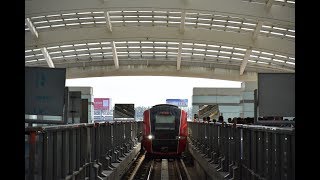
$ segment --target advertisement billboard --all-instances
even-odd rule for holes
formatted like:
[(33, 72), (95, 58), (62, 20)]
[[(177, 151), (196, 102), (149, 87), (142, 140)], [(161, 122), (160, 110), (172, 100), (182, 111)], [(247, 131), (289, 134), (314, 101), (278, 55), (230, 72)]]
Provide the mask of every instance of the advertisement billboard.
[(110, 98), (94, 98), (94, 110), (110, 110)]
[(188, 99), (166, 99), (166, 103), (169, 104), (175, 105), (179, 107), (188, 107)]

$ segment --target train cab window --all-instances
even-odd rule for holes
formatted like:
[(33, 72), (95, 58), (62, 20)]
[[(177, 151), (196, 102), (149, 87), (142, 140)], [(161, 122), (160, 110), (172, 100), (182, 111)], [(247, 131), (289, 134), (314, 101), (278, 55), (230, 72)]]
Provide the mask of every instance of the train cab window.
[(174, 130), (175, 128), (175, 116), (171, 115), (156, 115), (155, 118), (155, 125), (156, 123), (155, 128), (157, 130)]

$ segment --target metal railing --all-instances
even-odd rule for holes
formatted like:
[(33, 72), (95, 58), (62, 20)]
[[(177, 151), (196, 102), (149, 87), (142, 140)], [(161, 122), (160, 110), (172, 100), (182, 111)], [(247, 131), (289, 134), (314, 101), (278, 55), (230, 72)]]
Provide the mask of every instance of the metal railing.
[(142, 133), (142, 122), (127, 121), (125, 122), (111, 122), (88, 124), (63, 125), (42, 127), (29, 127), (25, 128), (25, 179), (32, 180), (74, 179), (93, 179), (105, 176), (101, 170), (111, 170), (113, 167), (111, 163), (118, 162), (120, 157), (125, 157), (127, 152), (129, 152), (140, 140)]
[(277, 180), (295, 180), (295, 128), (283, 128), (263, 126), (222, 123), (208, 123), (188, 122), (189, 132), (189, 137), (192, 143), (198, 151), (208, 158), (210, 158), (209, 163), (215, 165), (217, 171), (226, 172), (228, 173), (226, 178), (239, 179), (248, 180), (246, 179)]

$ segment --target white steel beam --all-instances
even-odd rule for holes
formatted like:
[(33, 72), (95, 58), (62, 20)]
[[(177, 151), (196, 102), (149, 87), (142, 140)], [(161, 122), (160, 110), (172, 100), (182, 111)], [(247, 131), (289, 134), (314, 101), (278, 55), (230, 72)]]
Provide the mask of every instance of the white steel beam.
[(268, 0), (267, 5), (266, 3), (267, 10), (271, 10), (270, 9), (273, 4), (274, 0)]
[(243, 60), (241, 65), (240, 68), (240, 75), (243, 75), (243, 73), (245, 69), (249, 58), (252, 51), (251, 47), (250, 49), (247, 49), (246, 53)]
[(210, 31), (202, 29), (186, 29), (184, 34), (180, 34), (175, 27), (156, 27), (158, 28), (150, 27), (113, 27), (113, 31), (112, 33), (105, 30), (105, 27), (88, 28), (66, 29), (62, 29), (51, 31), (42, 31), (42, 37), (37, 40), (32, 38), (31, 34), (27, 33), (25, 37), (25, 47), (29, 49), (34, 49), (37, 47), (48, 47), (57, 45), (81, 43), (91, 41), (91, 42), (112, 41), (125, 41), (129, 40), (138, 41), (145, 41), (147, 37), (149, 41), (191, 42), (209, 44), (216, 44), (236, 47), (248, 49), (248, 47), (254, 47), (258, 50), (294, 57), (295, 51), (295, 42), (287, 39), (276, 38), (272, 38), (261, 36), (255, 41), (252, 40), (252, 34), (248, 33), (239, 33), (220, 31)]
[(252, 36), (253, 40), (256, 40), (258, 36), (258, 34), (259, 34), (262, 27), (263, 23), (262, 21), (259, 21), (256, 26), (256, 28), (253, 34), (253, 38)]
[(177, 70), (180, 70), (181, 66), (181, 60), (182, 46), (182, 42), (180, 42), (178, 47), (177, 62)]
[(116, 46), (114, 41), (111, 41), (111, 45), (113, 56), (113, 58), (116, 70), (117, 69), (119, 69), (119, 62), (116, 49)]
[[(224, 68), (214, 68), (214, 71), (212, 68), (198, 67), (192, 67), (184, 68), (179, 71), (176, 70), (176, 66), (171, 65), (137, 65), (133, 64), (129, 66), (123, 66), (119, 69), (116, 69), (112, 66), (95, 65), (97, 66), (87, 65), (85, 69), (81, 66), (72, 66), (72, 64), (67, 66), (67, 74), (66, 72), (67, 79), (78, 78), (96, 77), (111, 76), (167, 76), (188, 77), (207, 78), (212, 79), (216, 79), (236, 81), (255, 81), (257, 78), (257, 72), (248, 72), (240, 77), (239, 70)], [(89, 63), (94, 63), (93, 61)]]
[(180, 33), (184, 33), (185, 31), (185, 25), (186, 11), (183, 11), (181, 14), (181, 20), (180, 29)]
[(104, 13), (106, 20), (107, 27), (110, 32), (112, 32), (112, 27), (110, 19), (110, 16), (108, 11), (105, 11)]
[(40, 48), (42, 53), (43, 54), (45, 59), (47, 63), (50, 68), (54, 68), (55, 67), (53, 62), (46, 48), (44, 47), (42, 48)]
[(32, 23), (30, 19), (31, 18), (26, 18), (25, 22), (26, 22), (27, 25), (30, 30), (31, 34), (36, 38), (40, 37), (39, 36), (37, 31), (36, 30), (36, 29)]
[(26, 17), (29, 17), (62, 13), (82, 12), (99, 11), (108, 10), (106, 11), (131, 10), (148, 10), (167, 9), (171, 11), (181, 11), (183, 10), (195, 12), (195, 11), (207, 13), (210, 12), (215, 13), (219, 12), (220, 15), (230, 16), (244, 18), (256, 19), (278, 24), (282, 24), (286, 26), (295, 26), (295, 8), (284, 6), (274, 6), (268, 11), (264, 10), (267, 8), (259, 3), (251, 3), (246, 1), (224, 0), (206, 0), (188, 1), (188, 3), (182, 0), (110, 0), (104, 3), (96, 0), (68, 0), (68, 3), (64, 0), (33, 0), (31, 1), (25, 1), (25, 13)]

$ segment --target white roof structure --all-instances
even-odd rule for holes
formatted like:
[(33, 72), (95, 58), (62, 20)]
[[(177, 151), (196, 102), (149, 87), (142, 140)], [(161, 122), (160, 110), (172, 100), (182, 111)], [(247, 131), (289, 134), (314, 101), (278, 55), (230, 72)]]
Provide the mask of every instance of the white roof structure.
[(25, 2), (25, 66), (32, 66), (58, 68), (67, 68), (67, 78), (76, 78), (121, 75), (157, 75), (197, 77), (243, 81), (257, 79), (257, 72), (295, 72), (295, 1), (283, 0), (54, 0), (31, 0)]

